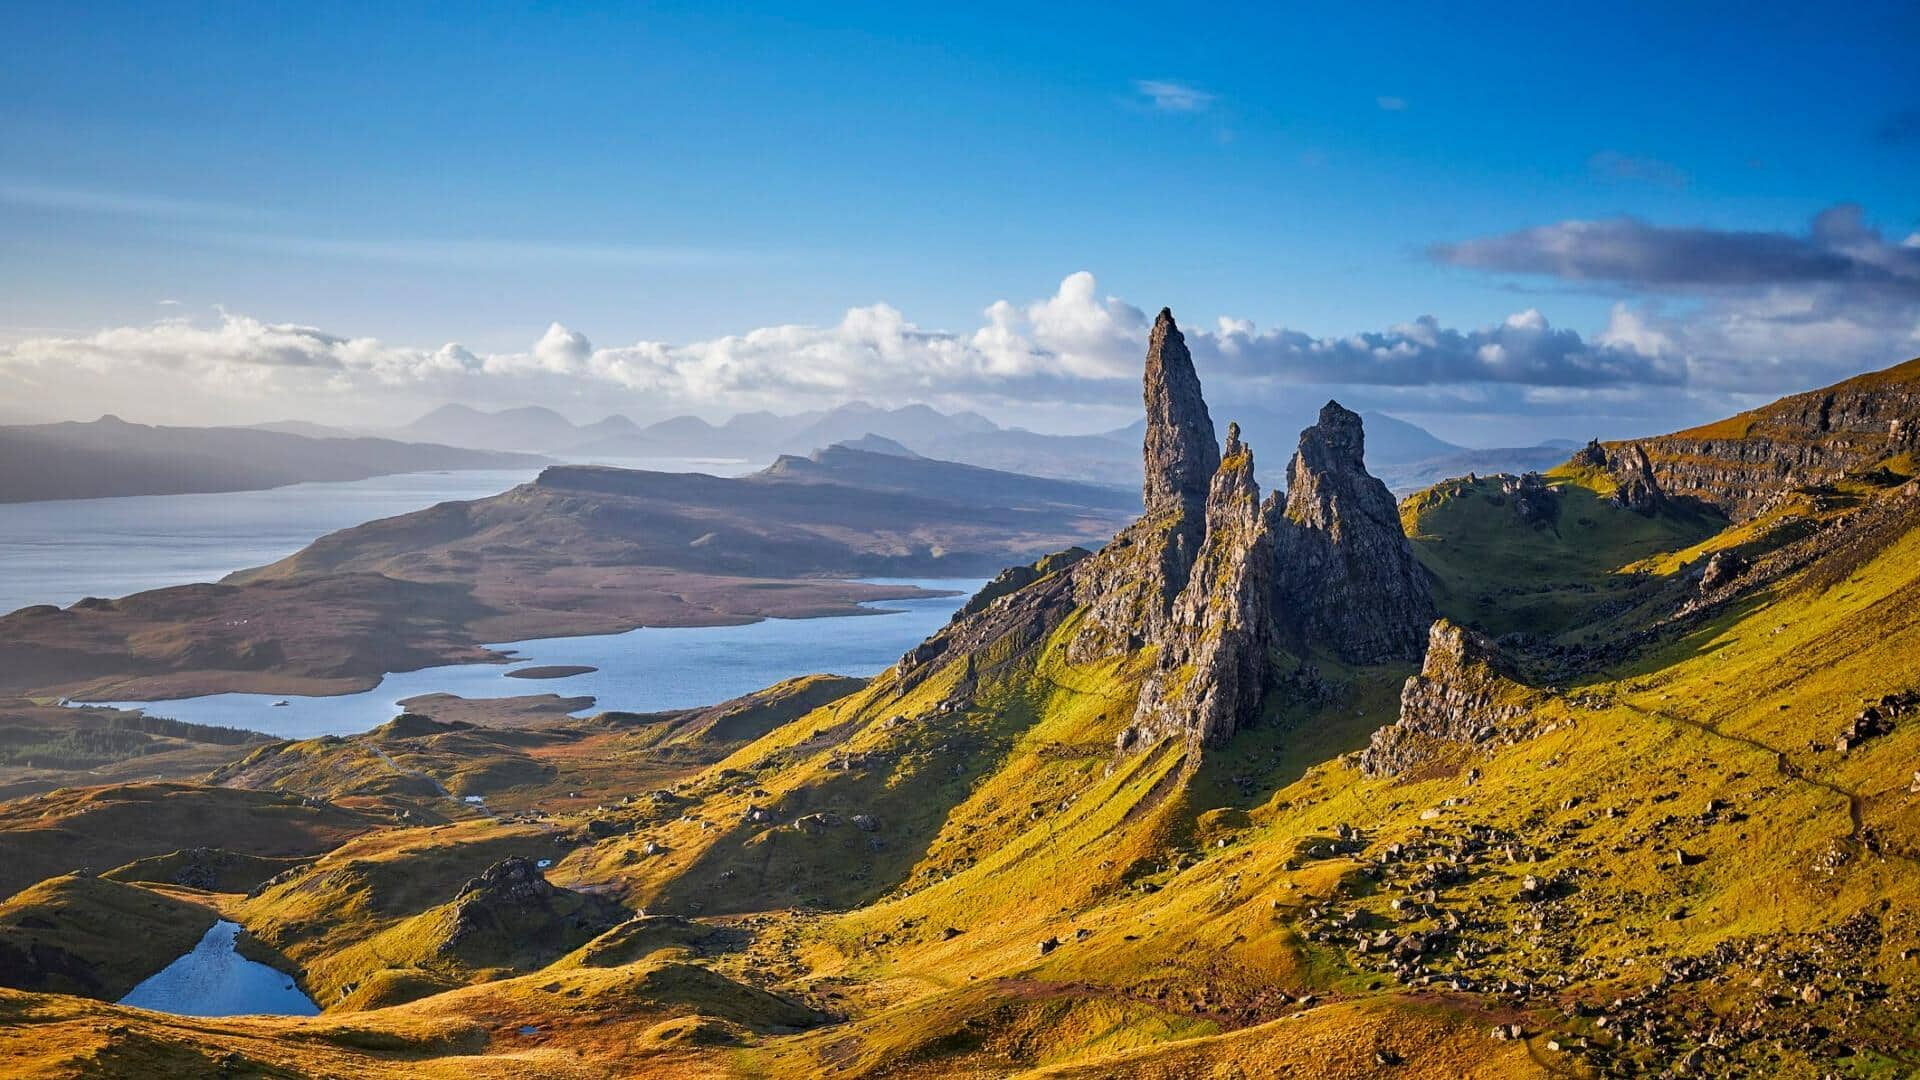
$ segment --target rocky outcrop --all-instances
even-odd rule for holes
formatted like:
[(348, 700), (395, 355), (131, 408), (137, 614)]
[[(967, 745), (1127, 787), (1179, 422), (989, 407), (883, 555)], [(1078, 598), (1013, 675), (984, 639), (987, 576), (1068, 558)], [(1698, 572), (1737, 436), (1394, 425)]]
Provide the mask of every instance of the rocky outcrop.
[(1086, 549), (1074, 547), (1042, 557), (1033, 564), (1009, 567), (1003, 570), (964, 603), (955, 613), (949, 622), (957, 623), (983, 610), (1000, 598), (1013, 593), (1048, 575), (1068, 568), (1091, 554)]
[(1205, 532), (1205, 516), (1209, 485), (1221, 462), (1213, 426), (1188, 349), (1170, 311), (1163, 309), (1152, 327), (1142, 389), (1148, 421), (1143, 445), (1145, 515), (1106, 544), (1081, 576), (1080, 601), (1089, 609), (1084, 628), (1070, 646), (1069, 657), (1076, 662), (1087, 662), (1135, 651), (1165, 631), (1174, 601), (1184, 587)]
[(1920, 450), (1920, 359), (1818, 390), (1792, 396), (1718, 423), (1639, 442), (1664, 495), (1702, 501), (1740, 522), (1760, 513), (1785, 490), (1828, 483), (1885, 457)]
[(1042, 643), (1077, 607), (1075, 569), (1093, 558), (1082, 549), (1076, 548), (1050, 555), (1029, 566), (1009, 568), (980, 591), (947, 626), (906, 653), (895, 667), (897, 691), (903, 694), (918, 686), (947, 657), (965, 657), (962, 691), (985, 672), (1023, 656)]
[(1698, 589), (1703, 593), (1710, 593), (1735, 580), (1749, 568), (1749, 561), (1738, 551), (1729, 549), (1715, 552), (1703, 566)]
[(1645, 448), (1639, 444), (1631, 444), (1612, 458), (1612, 467), (1617, 486), (1613, 499), (1619, 506), (1637, 513), (1650, 516), (1665, 508), (1667, 501)]
[(1205, 535), (1188, 581), (1177, 598), (1151, 674), (1138, 701), (1132, 725), (1119, 736), (1121, 749), (1178, 735), (1202, 746), (1220, 745), (1259, 713), (1269, 674), (1273, 634), (1272, 589), (1273, 555), (1267, 514), (1263, 508), (1251, 450), (1240, 441), (1238, 425), (1230, 425), (1225, 450), (1211, 484), (1204, 511)]
[(1443, 618), (1431, 623), (1426, 654), (1420, 673), (1409, 678), (1403, 688), (1400, 712), (1396, 722), (1375, 732), (1360, 761), (1363, 773), (1375, 777), (1403, 774), (1443, 755), (1450, 748), (1509, 741), (1522, 736), (1526, 689), (1512, 678), (1491, 639)]
[(1290, 463), (1286, 503), (1270, 512), (1277, 565), (1273, 606), (1288, 621), (1299, 643), (1324, 644), (1349, 662), (1368, 663), (1418, 658), (1434, 613), (1428, 581), (1403, 531), (1395, 501), (1383, 483), (1366, 472), (1363, 462), (1364, 434), (1360, 416), (1331, 401), (1321, 410), (1316, 424), (1302, 432), (1299, 449)]
[(512, 857), (489, 866), (482, 874), (466, 882), (456, 895), (456, 902), (472, 898), (475, 902), (523, 905), (549, 899), (557, 892), (532, 860), (522, 857)]
[(1517, 477), (1502, 477), (1502, 496), (1509, 500), (1516, 513), (1529, 525), (1545, 526), (1554, 524), (1558, 516), (1558, 497), (1538, 472), (1529, 472)]
[(607, 899), (552, 886), (534, 860), (516, 855), (489, 866), (482, 874), (466, 882), (442, 913), (443, 924), (435, 949), (440, 954), (456, 954), (493, 966), (517, 966), (518, 954), (530, 951), (552, 958), (622, 921), (626, 913)]

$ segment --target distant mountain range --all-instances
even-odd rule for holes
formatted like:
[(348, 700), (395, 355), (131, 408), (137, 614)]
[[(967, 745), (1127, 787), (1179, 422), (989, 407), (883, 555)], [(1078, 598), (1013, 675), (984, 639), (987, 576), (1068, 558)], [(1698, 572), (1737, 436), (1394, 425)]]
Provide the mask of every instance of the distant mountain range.
[(160, 427), (129, 423), (109, 415), (95, 421), (0, 427), (0, 503), (155, 494), (173, 494), (252, 490), (310, 481), (344, 481), (413, 471), (533, 468), (546, 462), (540, 456), (351, 436), (316, 425), (293, 423), (267, 429)]
[[(1088, 435), (1054, 435), (1001, 426), (975, 412), (945, 413), (922, 404), (889, 409), (860, 401), (829, 409), (782, 415), (764, 411), (739, 414), (719, 424), (686, 414), (643, 426), (620, 414), (578, 426), (554, 410), (533, 406), (488, 412), (461, 405), (443, 405), (410, 424), (383, 434), (402, 439), (494, 450), (532, 451), (580, 461), (710, 457), (759, 461), (875, 437), (900, 452), (1025, 474), (1127, 487), (1137, 486), (1144, 420), (1116, 430)], [(1453, 444), (1412, 423), (1381, 413), (1365, 413), (1368, 467), (1400, 493), (1468, 472), (1526, 471), (1556, 465), (1576, 443), (1565, 439), (1530, 447), (1478, 449)], [(1303, 400), (1297, 408), (1238, 407), (1222, 415), (1239, 423), (1256, 452), (1285, 458), (1302, 430), (1313, 424), (1320, 402)], [(292, 424), (272, 426), (309, 435), (313, 425)]]

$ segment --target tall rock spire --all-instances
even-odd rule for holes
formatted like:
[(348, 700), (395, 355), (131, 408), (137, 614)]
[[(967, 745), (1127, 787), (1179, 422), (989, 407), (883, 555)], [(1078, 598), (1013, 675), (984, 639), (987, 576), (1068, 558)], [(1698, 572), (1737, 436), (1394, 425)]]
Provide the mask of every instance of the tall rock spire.
[(1205, 536), (1186, 584), (1174, 603), (1153, 669), (1139, 697), (1132, 725), (1119, 736), (1121, 749), (1178, 735), (1199, 746), (1218, 746), (1259, 715), (1271, 665), (1269, 652), (1274, 640), (1272, 579), (1274, 558), (1251, 450), (1240, 442), (1238, 424), (1231, 424), (1223, 457), (1212, 479), (1204, 511)]
[(1365, 470), (1362, 417), (1331, 400), (1320, 412), (1317, 424), (1302, 431), (1298, 451), (1291, 462), (1284, 518), (1274, 523), (1277, 561), (1276, 606), (1287, 613), (1300, 639), (1327, 645), (1351, 663), (1420, 658), (1435, 613), (1425, 572), (1415, 560), (1389, 489)]
[(1147, 422), (1143, 451), (1143, 517), (1116, 536), (1082, 572), (1081, 600), (1090, 609), (1085, 626), (1068, 649), (1073, 662), (1085, 662), (1125, 653), (1160, 638), (1174, 601), (1186, 583), (1205, 532), (1208, 488), (1220, 464), (1220, 452), (1192, 359), (1170, 310), (1162, 309), (1151, 331), (1142, 386)]
[(1221, 452), (1189, 350), (1169, 308), (1162, 308), (1150, 333), (1143, 387), (1147, 424), (1144, 443), (1144, 476), (1143, 499), (1148, 518), (1179, 510), (1197, 510), (1205, 506), (1209, 485), (1220, 464)]

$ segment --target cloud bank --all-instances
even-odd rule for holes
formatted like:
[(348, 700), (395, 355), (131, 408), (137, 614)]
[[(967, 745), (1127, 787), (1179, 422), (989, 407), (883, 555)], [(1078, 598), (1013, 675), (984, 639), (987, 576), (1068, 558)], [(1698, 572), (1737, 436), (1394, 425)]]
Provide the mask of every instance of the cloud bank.
[[(113, 407), (147, 415), (166, 404), (239, 414), (298, 411), (342, 416), (456, 400), (480, 403), (583, 403), (645, 415), (818, 407), (856, 399), (1053, 418), (1081, 411), (1117, 418), (1138, 408), (1138, 371), (1150, 320), (1143, 307), (1101, 292), (1092, 273), (1077, 272), (1040, 300), (989, 304), (972, 328), (927, 328), (885, 302), (852, 308), (833, 325), (773, 325), (703, 341), (601, 345), (557, 321), (522, 351), (482, 353), (462, 345), (412, 346), (221, 311), (211, 320), (178, 318), (84, 335), (40, 335), (0, 348), (0, 396), (66, 415), (95, 415)], [(1650, 417), (1695, 407), (1699, 419), (1920, 353), (1920, 235), (1894, 241), (1867, 224), (1859, 208), (1843, 204), (1819, 214), (1802, 233), (1775, 233), (1664, 226), (1629, 218), (1559, 223), (1434, 247), (1429, 255), (1442, 264), (1490, 274), (1549, 280), (1616, 296), (1604, 325), (1588, 333), (1553, 324), (1535, 307), (1483, 326), (1453, 327), (1432, 316), (1338, 337), (1187, 311), (1183, 325), (1211, 394), (1254, 400), (1309, 387), (1411, 414), (1511, 418), (1527, 414)]]
[[(833, 326), (781, 325), (684, 345), (650, 341), (603, 347), (556, 321), (524, 352), (479, 354), (455, 342), (432, 348), (404, 346), (223, 312), (210, 325), (179, 318), (81, 336), (32, 338), (0, 351), (0, 372), (26, 382), (75, 381), (132, 385), (163, 380), (227, 398), (314, 393), (340, 395), (408, 387), (459, 397), (485, 383), (502, 388), (560, 380), (609, 388), (677, 408), (761, 408), (837, 402), (852, 398), (970, 404), (1002, 402), (1127, 405), (1134, 401), (1149, 319), (1144, 309), (1099, 291), (1092, 273), (1067, 276), (1053, 295), (1022, 305), (1000, 300), (984, 310), (980, 326), (960, 332), (924, 328), (886, 303), (854, 308)], [(1682, 363), (1640, 351), (1629, 341), (1588, 341), (1572, 330), (1553, 328), (1537, 310), (1524, 310), (1493, 326), (1454, 330), (1427, 316), (1389, 329), (1341, 337), (1318, 337), (1287, 328), (1260, 329), (1245, 320), (1222, 318), (1211, 329), (1188, 322), (1187, 336), (1208, 378), (1248, 388), (1306, 384), (1409, 388), (1462, 384), (1579, 388), (1680, 383), (1686, 374)]]
[(1920, 234), (1894, 244), (1865, 223), (1860, 206), (1842, 203), (1818, 214), (1805, 234), (1658, 226), (1628, 217), (1594, 221), (1571, 220), (1484, 239), (1434, 246), (1432, 256), (1442, 263), (1481, 270), (1548, 276), (1573, 281), (1612, 283), (1639, 289), (1675, 287), (1706, 289), (1833, 284), (1920, 297)]
[(1631, 218), (1568, 221), (1429, 249), (1433, 259), (1446, 265), (1601, 288), (1638, 301), (1616, 305), (1613, 326), (1597, 340), (1648, 356), (1685, 359), (1690, 386), (1753, 393), (1811, 387), (1861, 370), (1886, 366), (1920, 353), (1920, 231), (1895, 241), (1867, 222), (1860, 206), (1842, 203), (1822, 211), (1799, 233), (1721, 230), (1657, 225)]

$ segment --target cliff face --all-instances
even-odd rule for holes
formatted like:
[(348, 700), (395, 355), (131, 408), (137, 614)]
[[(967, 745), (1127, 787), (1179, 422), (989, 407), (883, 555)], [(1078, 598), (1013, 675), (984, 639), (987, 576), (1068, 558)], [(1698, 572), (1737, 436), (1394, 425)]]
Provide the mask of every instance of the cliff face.
[[(1641, 442), (1659, 486), (1666, 494), (1700, 499), (1739, 521), (1760, 513), (1771, 499), (1789, 488), (1825, 483), (1886, 456), (1920, 450), (1920, 371), (1920, 359), (1821, 389), (1789, 397), (1725, 421)], [(1608, 449), (1616, 455), (1625, 448), (1616, 443)]]
[(1273, 524), (1277, 564), (1275, 609), (1286, 614), (1301, 641), (1325, 644), (1349, 662), (1366, 663), (1419, 658), (1434, 611), (1425, 573), (1416, 562), (1401, 525), (1395, 502), (1384, 484), (1367, 473), (1363, 465), (1364, 433), (1360, 416), (1331, 401), (1322, 410), (1316, 424), (1302, 432), (1299, 449), (1290, 465), (1286, 503)]
[(1090, 609), (1085, 628), (1069, 649), (1074, 662), (1087, 662), (1133, 651), (1162, 636), (1176, 598), (1184, 586), (1206, 530), (1205, 517), (1209, 486), (1221, 460), (1212, 423), (1188, 349), (1170, 311), (1162, 309), (1151, 333), (1142, 388), (1148, 423), (1143, 446), (1145, 514), (1102, 549), (1079, 580), (1085, 584), (1079, 599)]
[(1633, 444), (1613, 454), (1608, 463), (1618, 483), (1614, 499), (1622, 507), (1644, 515), (1655, 514), (1666, 506), (1666, 498), (1645, 447), (1639, 444)]
[(1162, 309), (1151, 331), (1143, 388), (1147, 417), (1144, 445), (1145, 473), (1142, 496), (1148, 518), (1179, 511), (1192, 518), (1205, 509), (1214, 475), (1219, 468), (1222, 455), (1190, 353), (1169, 309)]
[(1230, 425), (1224, 456), (1212, 480), (1204, 512), (1205, 536), (1188, 580), (1175, 602), (1154, 670), (1140, 696), (1132, 726), (1120, 736), (1122, 749), (1139, 741), (1149, 744), (1176, 733), (1202, 745), (1219, 745), (1259, 712), (1268, 677), (1274, 633), (1271, 580), (1274, 563), (1267, 516), (1262, 506), (1251, 450), (1240, 442), (1238, 425)]
[(1510, 678), (1492, 642), (1481, 634), (1442, 618), (1432, 623), (1421, 673), (1409, 678), (1403, 688), (1400, 713), (1396, 722), (1375, 732), (1361, 756), (1361, 771), (1374, 777), (1404, 773), (1441, 755), (1448, 748), (1514, 739), (1526, 709), (1515, 700), (1525, 689)]

